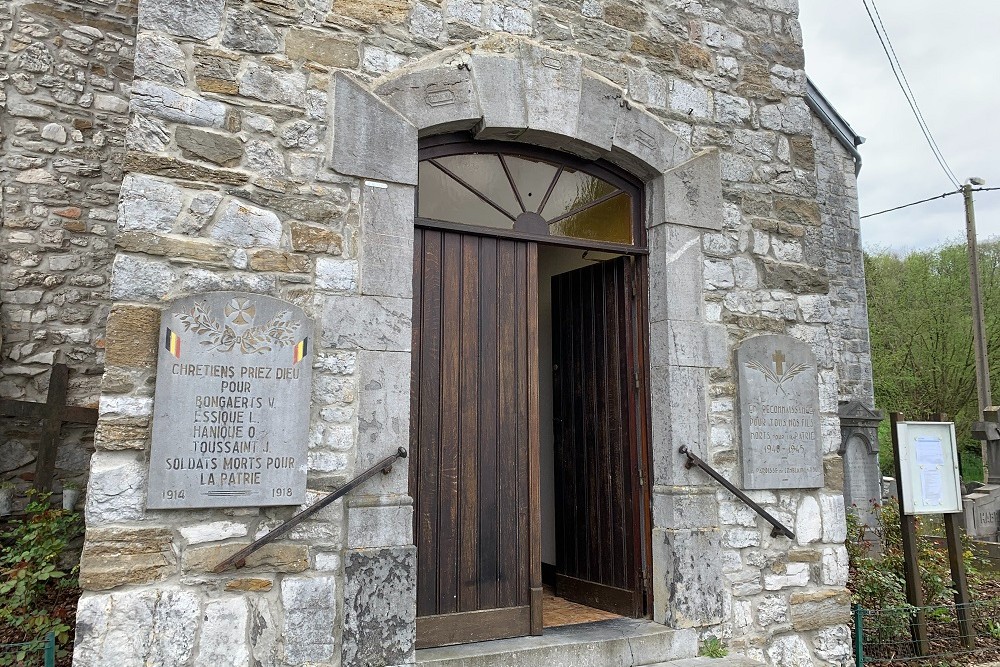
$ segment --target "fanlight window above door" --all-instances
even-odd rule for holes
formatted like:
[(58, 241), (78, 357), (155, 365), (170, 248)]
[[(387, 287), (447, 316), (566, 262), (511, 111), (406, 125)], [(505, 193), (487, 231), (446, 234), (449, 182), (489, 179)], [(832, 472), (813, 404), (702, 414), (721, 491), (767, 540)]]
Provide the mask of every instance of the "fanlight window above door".
[(628, 245), (635, 244), (634, 214), (635, 192), (625, 182), (600, 167), (586, 168), (530, 155), (507, 153), (497, 150), (425, 157), (419, 164), (419, 176), (417, 217), (425, 220), (509, 230), (534, 236), (549, 236)]

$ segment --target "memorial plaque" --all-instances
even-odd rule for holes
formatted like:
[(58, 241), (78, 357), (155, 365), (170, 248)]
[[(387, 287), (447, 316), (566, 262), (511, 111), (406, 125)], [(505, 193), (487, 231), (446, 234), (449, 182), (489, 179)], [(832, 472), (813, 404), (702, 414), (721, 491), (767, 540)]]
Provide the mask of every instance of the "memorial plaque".
[(778, 335), (764, 335), (751, 338), (743, 342), (736, 354), (744, 479), (744, 489), (786, 489), (823, 487), (824, 479), (820, 433), (817, 367), (815, 357), (808, 345), (788, 336)]
[(861, 436), (853, 436), (848, 441), (843, 456), (845, 483), (844, 494), (847, 507), (855, 506), (862, 511), (862, 516), (869, 514), (874, 504), (880, 503), (881, 495), (881, 473), (879, 468), (877, 452), (873, 453), (869, 450), (869, 445)]
[(154, 416), (147, 506), (152, 509), (284, 505), (302, 504), (305, 500), (308, 436), (310, 409), (313, 324), (298, 307), (272, 297), (234, 292), (214, 292), (176, 300), (162, 316), (154, 404)]

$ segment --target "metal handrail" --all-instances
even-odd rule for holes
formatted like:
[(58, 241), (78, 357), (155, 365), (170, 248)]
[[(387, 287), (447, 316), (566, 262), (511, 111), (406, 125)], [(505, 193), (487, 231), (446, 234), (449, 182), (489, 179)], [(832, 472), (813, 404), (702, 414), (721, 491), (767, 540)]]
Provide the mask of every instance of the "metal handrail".
[(701, 469), (735, 495), (758, 514), (772, 525), (771, 538), (783, 535), (791, 539), (796, 538), (793, 532), (773, 516), (704, 461), (689, 450), (684, 444), (678, 451), (686, 456), (685, 467), (689, 469), (696, 466)]
[(381, 460), (346, 484), (330, 493), (321, 500), (293, 516), (260, 538), (223, 561), (213, 569), (213, 573), (223, 573), (231, 567), (240, 568), (244, 566), (246, 558), (266, 544), (273, 541), (302, 521), (345, 495), (380, 471), (384, 474), (388, 474), (396, 460), (408, 457), (405, 448), (400, 447), (396, 453)]

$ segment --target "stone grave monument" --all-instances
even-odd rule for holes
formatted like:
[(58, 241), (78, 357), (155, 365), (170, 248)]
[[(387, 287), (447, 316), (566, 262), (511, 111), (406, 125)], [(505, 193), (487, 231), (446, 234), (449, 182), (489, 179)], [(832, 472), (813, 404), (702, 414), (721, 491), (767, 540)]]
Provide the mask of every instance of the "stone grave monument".
[(743, 455), (744, 489), (777, 489), (818, 488), (824, 486), (824, 476), (820, 432), (817, 364), (815, 357), (807, 344), (785, 335), (761, 335), (744, 340), (736, 354), (739, 382), (739, 402)]
[(882, 494), (881, 484), (882, 480), (878, 457), (879, 450), (878, 439), (878, 427), (884, 416), (882, 412), (868, 407), (859, 401), (841, 401), (838, 411), (841, 429), (841, 446), (838, 452), (843, 459), (845, 505), (849, 508), (854, 507), (866, 525), (873, 526), (875, 521), (873, 506), (881, 502)]
[(994, 542), (998, 540), (998, 513), (1000, 513), (1000, 485), (991, 483), (980, 486), (963, 497), (965, 528), (968, 535), (974, 539)]

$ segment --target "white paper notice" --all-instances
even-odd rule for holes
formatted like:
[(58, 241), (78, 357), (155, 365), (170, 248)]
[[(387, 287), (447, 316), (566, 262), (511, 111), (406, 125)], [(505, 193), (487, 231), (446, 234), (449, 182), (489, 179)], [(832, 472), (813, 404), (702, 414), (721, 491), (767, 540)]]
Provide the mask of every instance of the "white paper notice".
[(922, 469), (919, 472), (923, 499), (923, 504), (931, 506), (940, 505), (942, 501), (943, 489), (943, 477), (940, 470), (936, 468)]
[(942, 443), (940, 438), (924, 436), (916, 438), (916, 464), (922, 466), (926, 465), (933, 466), (944, 465), (944, 457)]

